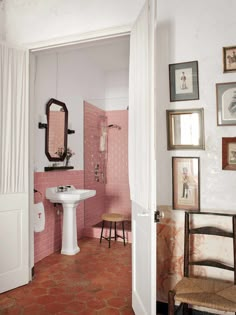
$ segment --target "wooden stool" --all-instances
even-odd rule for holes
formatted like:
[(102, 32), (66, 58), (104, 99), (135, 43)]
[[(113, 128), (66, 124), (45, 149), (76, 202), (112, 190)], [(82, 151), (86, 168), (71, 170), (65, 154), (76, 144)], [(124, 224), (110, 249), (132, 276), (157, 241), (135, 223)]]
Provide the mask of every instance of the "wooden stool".
[[(106, 239), (109, 243), (109, 249), (110, 247), (110, 242), (113, 237), (114, 238), (116, 242), (117, 238), (118, 237), (123, 239), (124, 245), (125, 247), (125, 242), (124, 223), (124, 216), (120, 214), (116, 213), (104, 213), (102, 216), (102, 227), (100, 239), (100, 243), (102, 242), (102, 238)], [(110, 222), (109, 231), (109, 237), (107, 237), (103, 236), (103, 232), (105, 221)], [(122, 225), (123, 237), (117, 234), (116, 224), (117, 222), (121, 222)], [(112, 237), (111, 234), (112, 224), (114, 221), (114, 236)]]

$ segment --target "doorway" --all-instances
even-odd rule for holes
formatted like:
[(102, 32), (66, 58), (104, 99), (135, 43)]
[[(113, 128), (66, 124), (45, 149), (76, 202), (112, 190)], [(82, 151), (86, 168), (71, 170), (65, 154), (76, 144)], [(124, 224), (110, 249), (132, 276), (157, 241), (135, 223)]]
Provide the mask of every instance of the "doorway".
[[(62, 184), (62, 180), (80, 187), (97, 190), (97, 201), (89, 200), (85, 202), (84, 207), (80, 204), (77, 214), (78, 238), (89, 232), (87, 228), (100, 222), (100, 212), (107, 212), (105, 205), (109, 201), (105, 197), (105, 185), (107, 185), (107, 175), (108, 151), (97, 150), (100, 155), (104, 155), (104, 164), (93, 159), (92, 164), (88, 165), (88, 156), (85, 152), (84, 137), (85, 116), (84, 105), (85, 99), (96, 111), (108, 116), (109, 125), (122, 125), (121, 128), (108, 128), (107, 146), (110, 138), (117, 139), (117, 135), (125, 135), (128, 139), (128, 125), (120, 115), (125, 115), (128, 119), (128, 91), (129, 69), (129, 35), (75, 45), (32, 52), (33, 86), (34, 95), (32, 103), (35, 107), (35, 127), (38, 120), (45, 115), (45, 105), (50, 98), (55, 98), (65, 103), (68, 109), (68, 128), (75, 130), (75, 134), (68, 135), (68, 146), (75, 154), (71, 159), (71, 164), (75, 168), (71, 171), (62, 172), (44, 172), (44, 167), (50, 165), (44, 153), (45, 139), (45, 133), (37, 129), (34, 138), (35, 148), (34, 173), (35, 177), (34, 186), (44, 195), (47, 185), (56, 186)], [(61, 209), (54, 211), (44, 198), (46, 222), (44, 232), (35, 234), (35, 263), (61, 247)], [(127, 201), (125, 205), (122, 193), (125, 189), (126, 199), (129, 199), (126, 187), (120, 185), (115, 192), (109, 194), (109, 198), (113, 200), (113, 206), (107, 210), (114, 209), (114, 200), (116, 204), (116, 208), (127, 212), (127, 219), (130, 215), (130, 208)], [(104, 179), (97, 180), (94, 172), (97, 164), (104, 169)], [(127, 184), (128, 180), (128, 158), (126, 149), (126, 160), (121, 156), (122, 167), (126, 168)], [(90, 172), (88, 176), (97, 188), (91, 187), (91, 182), (84, 178), (86, 165), (88, 166)], [(97, 128), (97, 122), (94, 120), (90, 129), (94, 132)], [(92, 208), (94, 204), (98, 205), (98, 199), (100, 203), (96, 211)], [(93, 157), (96, 155), (94, 149), (88, 155)], [(119, 153), (115, 150), (114, 154), (119, 160)], [(109, 188), (111, 192), (112, 183), (117, 182), (114, 178)], [(119, 148), (122, 144), (116, 142), (115, 146)], [(121, 174), (119, 170), (114, 168), (114, 172)], [(93, 112), (91, 118), (96, 119)], [(99, 140), (98, 133), (94, 136)], [(122, 122), (117, 121), (117, 116)], [(109, 163), (111, 171), (113, 167)]]

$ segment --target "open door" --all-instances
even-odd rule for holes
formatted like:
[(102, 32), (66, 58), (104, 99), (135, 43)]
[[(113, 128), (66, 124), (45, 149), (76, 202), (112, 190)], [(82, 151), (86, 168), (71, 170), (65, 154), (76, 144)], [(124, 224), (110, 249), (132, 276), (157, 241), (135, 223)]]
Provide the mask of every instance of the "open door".
[(155, 118), (154, 85), (154, 66), (155, 62), (154, 45), (154, 1), (149, 0), (144, 7), (131, 31), (130, 57), (129, 106), (129, 176), (132, 207), (132, 306), (136, 315), (152, 315), (156, 314), (156, 224), (154, 218), (154, 214), (156, 210), (156, 172), (155, 149)]
[(28, 163), (29, 159), (28, 123), (29, 125), (28, 96), (28, 54), (26, 51), (9, 47), (5, 44), (0, 43), (0, 109), (0, 182), (0, 276), (0, 293), (28, 283), (31, 278), (31, 273), (29, 253), (29, 169)]

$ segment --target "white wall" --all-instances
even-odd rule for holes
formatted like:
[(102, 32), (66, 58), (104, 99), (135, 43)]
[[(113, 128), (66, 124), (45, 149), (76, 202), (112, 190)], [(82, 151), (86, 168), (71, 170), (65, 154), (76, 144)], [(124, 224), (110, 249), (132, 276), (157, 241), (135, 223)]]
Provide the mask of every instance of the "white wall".
[(84, 33), (96, 30), (100, 30), (113, 27), (132, 24), (138, 15), (144, 3), (144, 0), (98, 0), (69, 0), (49, 0), (45, 1), (39, 0), (6, 0), (6, 17), (7, 41), (18, 43), (31, 43), (75, 34)]
[(0, 0), (0, 40), (4, 40), (5, 38), (5, 2), (4, 4), (3, 0)]
[[(45, 142), (45, 130), (36, 128), (41, 118), (45, 113), (46, 103), (50, 98), (54, 98), (66, 103), (68, 110), (68, 114), (69, 128), (75, 129), (75, 134), (68, 135), (68, 145), (76, 154), (72, 157), (71, 164), (77, 169), (83, 169), (83, 101), (86, 100), (99, 107), (106, 110), (126, 109), (128, 105), (128, 69), (116, 70), (107, 72), (98, 63), (98, 59), (101, 61), (97, 56), (94, 60), (90, 52), (90, 48), (78, 49), (76, 50), (60, 50), (57, 52), (44, 52), (36, 54), (35, 65), (31, 61), (31, 70), (34, 74), (32, 77), (34, 91), (31, 104), (35, 107), (35, 154), (35, 171), (43, 171), (44, 167), (53, 164), (47, 160), (44, 152)], [(102, 59), (107, 50), (105, 45), (104, 51), (101, 50)]]
[[(212, 0), (205, 1), (185, 0), (180, 1), (174, 0), (158, 0), (157, 15), (158, 25), (157, 29), (158, 59), (157, 73), (158, 115), (157, 121), (158, 139), (158, 165), (157, 169), (158, 187), (158, 203), (164, 205), (172, 205), (171, 156), (200, 156), (201, 180), (201, 209), (216, 209), (236, 211), (235, 195), (236, 187), (236, 172), (222, 170), (221, 142), (223, 137), (235, 137), (235, 126), (225, 127), (217, 127), (216, 116), (216, 83), (236, 81), (236, 72), (223, 74), (222, 55), (222, 47), (236, 45), (235, 37), (236, 21), (235, 17), (236, 5), (235, 0), (222, 0), (218, 1)], [(167, 151), (166, 138), (166, 109), (197, 108), (203, 106), (205, 113), (205, 133), (206, 149), (202, 151)], [(200, 99), (195, 101), (169, 102), (169, 87), (168, 64), (198, 60), (199, 70), (199, 77)]]

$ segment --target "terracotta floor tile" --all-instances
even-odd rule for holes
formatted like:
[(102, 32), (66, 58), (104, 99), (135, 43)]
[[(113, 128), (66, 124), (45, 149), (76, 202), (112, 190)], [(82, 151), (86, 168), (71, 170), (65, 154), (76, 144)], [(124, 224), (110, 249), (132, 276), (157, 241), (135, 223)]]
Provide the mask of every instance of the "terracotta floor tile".
[(84, 315), (133, 315), (131, 304), (131, 245), (124, 246), (119, 242), (113, 242), (110, 249), (104, 241), (101, 246), (98, 239), (92, 239), (86, 238), (79, 240), (80, 252), (73, 256), (62, 255), (58, 252), (46, 257), (35, 265), (35, 276), (32, 282), (27, 285), (7, 292), (0, 295), (0, 315)]

